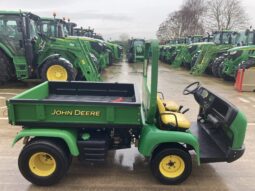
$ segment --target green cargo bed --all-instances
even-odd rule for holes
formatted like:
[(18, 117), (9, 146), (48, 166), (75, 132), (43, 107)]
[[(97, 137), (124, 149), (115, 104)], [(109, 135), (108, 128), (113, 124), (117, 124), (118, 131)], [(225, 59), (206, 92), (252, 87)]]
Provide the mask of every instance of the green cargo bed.
[(45, 82), (14, 97), (7, 102), (9, 119), (10, 123), (14, 125), (19, 125), (29, 127), (90, 127), (105, 126), (106, 128), (116, 126), (125, 128), (126, 127), (135, 126), (140, 127), (142, 122), (141, 119), (141, 105), (138, 92), (134, 85), (135, 84), (111, 83), (81, 82)]

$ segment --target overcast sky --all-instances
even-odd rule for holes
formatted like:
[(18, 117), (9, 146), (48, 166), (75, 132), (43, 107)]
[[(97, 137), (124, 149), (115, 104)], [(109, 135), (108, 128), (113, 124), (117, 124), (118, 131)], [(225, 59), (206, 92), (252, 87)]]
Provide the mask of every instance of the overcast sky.
[[(51, 17), (53, 12), (57, 12), (57, 17), (64, 17), (69, 18), (79, 26), (95, 28), (95, 31), (102, 34), (107, 39), (111, 38), (114, 39), (118, 39), (121, 33), (126, 33), (131, 37), (150, 38), (154, 38), (159, 25), (167, 16), (172, 11), (178, 10), (183, 1), (181, 0), (0, 0), (0, 9), (5, 10), (20, 10), (30, 11), (41, 16)], [(241, 0), (250, 18), (251, 24), (255, 27), (254, 23), (255, 23), (255, 0)]]

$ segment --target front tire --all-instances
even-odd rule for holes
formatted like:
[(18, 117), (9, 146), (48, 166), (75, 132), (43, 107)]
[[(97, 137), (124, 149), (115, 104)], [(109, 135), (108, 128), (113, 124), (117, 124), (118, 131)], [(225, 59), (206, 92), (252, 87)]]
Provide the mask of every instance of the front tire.
[(14, 66), (12, 62), (6, 55), (4, 52), (0, 50), (0, 69), (1, 67), (0, 76), (0, 83), (4, 83), (8, 81), (16, 78), (16, 76)]
[(42, 67), (41, 72), (41, 77), (43, 81), (71, 81), (75, 80), (76, 76), (77, 73), (72, 64), (65, 59), (61, 58), (53, 58), (55, 59), (50, 59), (45, 62)]
[(189, 153), (183, 149), (179, 148), (167, 148), (169, 149), (164, 149), (156, 153), (153, 157), (151, 163), (151, 167), (153, 175), (162, 183), (165, 184), (179, 184), (186, 180), (189, 176), (192, 170), (192, 162), (191, 157)]
[(65, 151), (62, 147), (55, 143), (48, 140), (39, 140), (29, 144), (24, 147), (19, 156), (18, 163), (19, 168), (22, 175), (29, 181), (34, 184), (41, 186), (49, 186), (55, 184), (61, 180), (66, 173), (69, 167), (70, 163), (69, 159)]

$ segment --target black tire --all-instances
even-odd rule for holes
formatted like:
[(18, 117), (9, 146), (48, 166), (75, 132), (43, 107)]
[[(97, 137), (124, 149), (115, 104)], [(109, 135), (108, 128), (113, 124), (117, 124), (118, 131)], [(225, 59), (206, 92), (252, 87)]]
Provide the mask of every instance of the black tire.
[[(189, 176), (191, 174), (192, 168), (192, 160), (190, 155), (186, 150), (179, 148), (167, 148), (169, 149), (164, 149), (158, 152), (156, 152), (152, 158), (151, 163), (151, 167), (153, 175), (162, 183), (165, 184), (179, 184), (186, 180)], [(184, 165), (179, 166), (178, 171), (179, 169), (181, 174), (175, 177), (174, 176), (174, 174), (168, 175), (173, 177), (168, 177), (163, 174), (164, 168), (162, 162), (164, 161), (165, 157), (175, 157), (176, 160), (181, 161), (182, 161)], [(170, 160), (169, 163), (166, 163), (165, 166), (169, 165), (168, 169), (171, 168), (176, 168), (174, 160)], [(180, 169), (184, 167), (184, 169)], [(159, 169), (162, 168), (161, 170)]]
[[(19, 169), (21, 173), (27, 180), (36, 185), (43, 186), (49, 186), (58, 183), (63, 177), (66, 173), (70, 165), (70, 160), (66, 152), (63, 148), (63, 147), (49, 140), (37, 140), (30, 143), (25, 146), (24, 147), (19, 156), (18, 163)], [(46, 154), (42, 156), (47, 156), (46, 162), (49, 159), (55, 161), (55, 167), (53, 171), (48, 175), (41, 175), (36, 174), (31, 170), (30, 166), (33, 166), (33, 170), (37, 167), (29, 164), (33, 157), (41, 153), (46, 153)], [(39, 168), (36, 169), (40, 170)]]
[(129, 53), (128, 56), (128, 63), (134, 63), (134, 58), (133, 54)]
[(68, 60), (62, 58), (56, 57), (58, 58), (51, 58), (46, 61), (41, 68), (40, 76), (43, 81), (50, 81), (50, 79), (48, 79), (47, 74), (48, 69), (53, 66), (62, 66), (65, 70), (67, 73), (67, 78), (66, 80), (62, 80), (60, 77), (58, 80), (57, 76), (54, 80), (59, 81), (57, 80), (64, 81), (71, 81), (75, 80), (77, 72), (76, 71), (73, 66)]
[(113, 54), (111, 53), (109, 53), (109, 66), (111, 66), (114, 62)]
[(1, 68), (0, 73), (0, 83), (4, 83), (11, 80), (15, 79), (16, 77), (14, 66), (11, 60), (6, 55), (3, 51), (0, 50), (0, 70)]
[(223, 78), (224, 72), (224, 66), (225, 66), (223, 61), (219, 64), (218, 69), (218, 71), (217, 72), (219, 77), (222, 78)]

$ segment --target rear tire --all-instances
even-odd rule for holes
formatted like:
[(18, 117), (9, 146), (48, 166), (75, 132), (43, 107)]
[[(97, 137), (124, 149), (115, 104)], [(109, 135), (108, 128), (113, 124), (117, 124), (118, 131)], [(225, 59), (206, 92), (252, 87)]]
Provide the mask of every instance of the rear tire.
[(22, 175), (29, 181), (34, 184), (41, 186), (49, 186), (55, 184), (61, 180), (66, 173), (70, 165), (70, 160), (65, 151), (61, 146), (51, 141), (47, 140), (37, 140), (33, 142), (26, 145), (21, 152), (19, 156), (18, 163), (19, 168)]
[(10, 80), (12, 80), (16, 78), (16, 76), (14, 66), (12, 62), (6, 55), (3, 51), (0, 50), (0, 70), (1, 68), (0, 73), (0, 83), (4, 83)]
[(43, 65), (41, 69), (41, 77), (43, 81), (71, 81), (75, 80), (76, 76), (77, 73), (72, 64), (65, 59), (61, 58), (54, 58), (46, 61)]
[(166, 184), (179, 184), (186, 180), (189, 176), (192, 170), (192, 161), (191, 157), (189, 153), (183, 149), (179, 148), (167, 148), (169, 149), (164, 149), (158, 152), (156, 152), (152, 158), (151, 165), (152, 172), (153, 174), (161, 183)]

